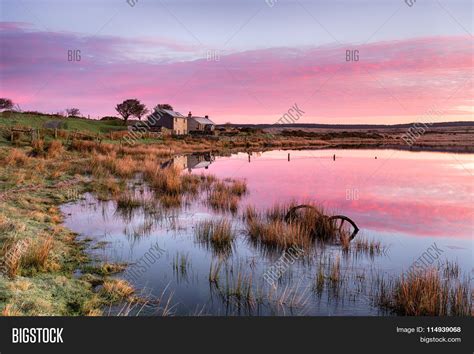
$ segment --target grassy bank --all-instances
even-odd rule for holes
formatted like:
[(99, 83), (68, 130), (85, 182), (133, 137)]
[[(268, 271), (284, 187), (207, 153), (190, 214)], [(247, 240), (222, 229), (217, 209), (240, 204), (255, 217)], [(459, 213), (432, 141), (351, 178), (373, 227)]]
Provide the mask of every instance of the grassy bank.
[[(103, 200), (115, 200), (119, 211), (126, 213), (137, 207), (161, 208), (166, 209), (180, 206), (184, 198), (191, 198), (201, 191), (207, 190), (211, 193), (225, 185), (232, 195), (241, 196), (245, 191), (245, 185), (236, 181), (218, 181), (211, 177), (183, 175), (175, 168), (161, 169), (159, 164), (169, 158), (170, 154), (185, 152), (191, 148), (185, 142), (179, 141), (170, 148), (159, 145), (141, 145), (130, 147), (110, 143), (78, 140), (67, 144), (64, 138), (43, 137), (32, 141), (18, 139), (13, 146), (8, 140), (0, 150), (0, 254), (2, 270), (0, 277), (0, 314), (8, 315), (101, 315), (103, 308), (118, 302), (139, 303), (144, 301), (135, 294), (131, 285), (125, 281), (114, 278), (114, 274), (124, 271), (124, 265), (103, 263), (100, 259), (91, 259), (86, 255), (87, 241), (79, 241), (76, 235), (62, 225), (63, 219), (59, 207), (62, 203), (77, 200), (84, 192), (90, 192)], [(126, 186), (138, 173), (153, 191), (153, 201), (149, 202), (139, 199)]]
[[(302, 129), (278, 128), (277, 126), (266, 129), (234, 128), (220, 132), (215, 136), (203, 136), (199, 137), (183, 136), (174, 138), (168, 137), (149, 137), (144, 134), (140, 136), (136, 135), (133, 138), (136, 145), (151, 145), (165, 149), (170, 153), (180, 151), (186, 152), (199, 151), (222, 152), (236, 150), (265, 150), (275, 148), (287, 149), (296, 148), (390, 148), (399, 149), (470, 152), (474, 152), (474, 129), (469, 126), (464, 127), (438, 128), (427, 131), (408, 145), (403, 138), (407, 130), (403, 129), (360, 130), (355, 129), (341, 130)], [(98, 120), (73, 117), (66, 118), (61, 116), (27, 113), (3, 112), (0, 116), (0, 146), (7, 146), (10, 139), (10, 128), (30, 128), (39, 129), (42, 137), (46, 140), (54, 138), (54, 126), (59, 136), (65, 139), (76, 131), (101, 139), (103, 143), (114, 144), (127, 143), (121, 138), (128, 134), (124, 122), (119, 120)], [(19, 135), (14, 138), (26, 139), (28, 137)]]
[[(206, 196), (205, 201), (214, 211), (235, 215), (239, 212), (240, 199), (248, 192), (244, 182), (232, 179), (219, 180), (214, 177), (183, 174), (176, 168), (161, 169), (159, 165), (175, 154), (202, 151), (228, 151), (235, 149), (267, 148), (272, 146), (287, 147), (325, 146), (329, 145), (315, 137), (299, 137), (283, 136), (272, 138), (262, 134), (241, 134), (233, 140), (197, 138), (189, 137), (156, 139), (130, 146), (113, 139), (107, 139), (107, 134), (123, 128), (115, 122), (94, 122), (69, 117), (55, 140), (52, 130), (45, 130), (32, 141), (22, 135), (12, 143), (10, 139), (9, 126), (41, 127), (41, 119), (62, 118), (27, 115), (20, 115), (24, 121), (14, 121), (15, 117), (0, 117), (0, 257), (3, 273), (0, 277), (0, 314), (8, 315), (101, 315), (104, 308), (121, 302), (138, 304), (143, 302), (129, 283), (113, 276), (124, 270), (127, 265), (105, 263), (99, 259), (90, 259), (86, 252), (88, 244), (62, 225), (63, 219), (59, 207), (63, 203), (76, 200), (85, 192), (90, 192), (102, 200), (115, 200), (119, 212), (126, 214), (137, 208), (147, 209), (151, 213), (179, 207), (202, 192)], [(383, 248), (379, 243), (358, 238), (351, 245), (343, 233), (335, 237), (334, 224), (330, 223), (322, 210), (302, 212), (287, 222), (285, 217), (291, 205), (277, 205), (260, 213), (250, 207), (242, 213), (248, 238), (259, 248), (280, 251), (295, 245), (308, 251), (319, 241), (330, 242), (344, 250), (345, 254), (358, 253), (379, 254)], [(236, 232), (230, 220), (204, 220), (195, 228), (196, 241), (220, 255), (230, 253), (234, 244)], [(399, 302), (406, 288), (415, 288), (409, 295), (418, 300), (420, 290), (434, 283), (430, 278), (419, 286), (410, 279), (408, 284), (404, 279), (392, 287), (381, 287), (381, 305), (400, 313), (407, 305)], [(242, 288), (247, 275), (242, 275), (218, 288), (220, 295), (225, 294), (226, 298), (250, 299), (251, 280)], [(321, 289), (328, 284), (333, 287), (341, 282), (339, 261), (317, 277), (316, 289)], [(68, 139), (68, 134), (79, 126), (75, 123), (88, 125), (89, 132), (103, 136), (103, 141), (77, 140)], [(143, 199), (127, 186), (138, 174), (151, 192), (152, 201)], [(457, 309), (454, 314), (465, 313), (464, 288), (448, 293)], [(184, 274), (188, 261), (179, 254), (175, 261), (175, 268)], [(210, 273), (209, 280), (218, 284), (219, 272), (217, 265)], [(425, 298), (417, 302), (425, 307)]]

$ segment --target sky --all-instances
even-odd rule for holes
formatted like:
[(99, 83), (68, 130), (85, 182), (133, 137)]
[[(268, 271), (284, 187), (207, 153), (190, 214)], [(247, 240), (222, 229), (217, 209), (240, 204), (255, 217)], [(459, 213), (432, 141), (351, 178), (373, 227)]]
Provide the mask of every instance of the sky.
[(0, 96), (10, 98), (23, 109), (54, 113), (76, 106), (83, 115), (93, 118), (117, 114), (114, 107), (125, 99), (138, 98), (151, 109), (159, 103), (169, 103), (182, 114), (207, 115), (217, 123), (275, 123), (295, 104), (304, 112), (297, 123), (372, 124), (473, 120), (473, 2), (463, 0), (378, 0), (313, 1), (301, 0), (69, 0), (0, 0)]

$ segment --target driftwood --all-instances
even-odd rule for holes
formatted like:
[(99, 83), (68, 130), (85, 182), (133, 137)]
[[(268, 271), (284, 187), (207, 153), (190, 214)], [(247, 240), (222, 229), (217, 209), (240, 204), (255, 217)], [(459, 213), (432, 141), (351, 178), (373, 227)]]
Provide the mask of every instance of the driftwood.
[(324, 217), (330, 220), (340, 220), (339, 229), (340, 232), (343, 226), (344, 222), (348, 222), (354, 229), (351, 235), (349, 240), (353, 240), (359, 231), (359, 229), (353, 220), (348, 217), (343, 215), (339, 215), (329, 216), (322, 214), (313, 206), (309, 205), (305, 205), (303, 204), (290, 208), (285, 217), (285, 221), (288, 222), (296, 218), (296, 210), (307, 208), (312, 209), (322, 217)]

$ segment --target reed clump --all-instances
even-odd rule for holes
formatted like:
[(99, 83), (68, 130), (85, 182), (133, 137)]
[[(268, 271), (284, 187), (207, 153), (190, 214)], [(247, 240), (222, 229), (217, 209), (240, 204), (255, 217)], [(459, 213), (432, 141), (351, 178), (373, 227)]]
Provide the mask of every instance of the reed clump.
[(236, 213), (238, 209), (238, 205), (242, 196), (247, 192), (246, 182), (232, 179), (228, 179), (223, 181), (218, 181), (214, 183), (210, 186), (210, 190), (208, 194), (208, 203), (213, 209), (223, 211), (229, 211), (233, 213)]
[(233, 232), (231, 223), (225, 219), (216, 221), (212, 220), (206, 220), (201, 222), (196, 226), (195, 231), (195, 236), (197, 241), (203, 244), (217, 252), (226, 252), (231, 250), (232, 244), (235, 237)]
[(244, 211), (244, 219), (246, 223), (247, 232), (253, 241), (264, 245), (286, 249), (292, 246), (298, 246), (303, 248), (307, 248), (313, 245), (316, 240), (334, 240), (337, 231), (334, 224), (318, 209), (307, 208), (299, 210), (288, 218), (286, 217), (288, 212), (295, 204), (292, 203), (288, 204), (275, 204), (263, 212), (259, 212), (250, 206)]
[(53, 248), (53, 236), (49, 235), (40, 235), (35, 241), (30, 243), (26, 252), (23, 254), (21, 263), (23, 268), (33, 268), (37, 270), (46, 270), (48, 267), (48, 263), (51, 252)]
[(134, 293), (134, 289), (129, 282), (121, 279), (111, 279), (104, 281), (102, 289), (102, 294), (111, 302), (127, 299)]
[(455, 280), (441, 277), (442, 270), (432, 268), (421, 271), (404, 274), (391, 283), (381, 282), (377, 297), (378, 304), (383, 307), (391, 310), (399, 315), (414, 316), (468, 316), (471, 314), (472, 298), (472, 292), (469, 282), (462, 282), (457, 279)]

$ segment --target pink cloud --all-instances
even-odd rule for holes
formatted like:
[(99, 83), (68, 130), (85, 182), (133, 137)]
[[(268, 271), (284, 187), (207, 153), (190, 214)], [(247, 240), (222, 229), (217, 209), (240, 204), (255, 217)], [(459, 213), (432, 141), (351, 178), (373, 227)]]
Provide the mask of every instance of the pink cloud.
[[(189, 109), (199, 114), (210, 114), (216, 121), (255, 122), (273, 123), (296, 102), (306, 112), (300, 122), (353, 123), (381, 123), (412, 122), (435, 105), (447, 114), (438, 120), (465, 120), (471, 112), (458, 108), (472, 106), (473, 88), (468, 78), (472, 77), (472, 38), (466, 36), (421, 38), (368, 44), (351, 48), (332, 46), (316, 48), (276, 48), (221, 54), (219, 61), (206, 61), (204, 48), (174, 42), (169, 39), (142, 38), (138, 40), (100, 36), (89, 38), (75, 34), (31, 31), (25, 24), (1, 23), (0, 28), (2, 96), (10, 97), (25, 109), (56, 111), (68, 106), (78, 106), (83, 113), (94, 116), (114, 114), (114, 104), (126, 98), (137, 97), (151, 107), (159, 102), (169, 102), (185, 114)], [(352, 49), (359, 50), (359, 62), (345, 62), (345, 52)], [(81, 50), (81, 62), (67, 61), (67, 51), (75, 49)]]

